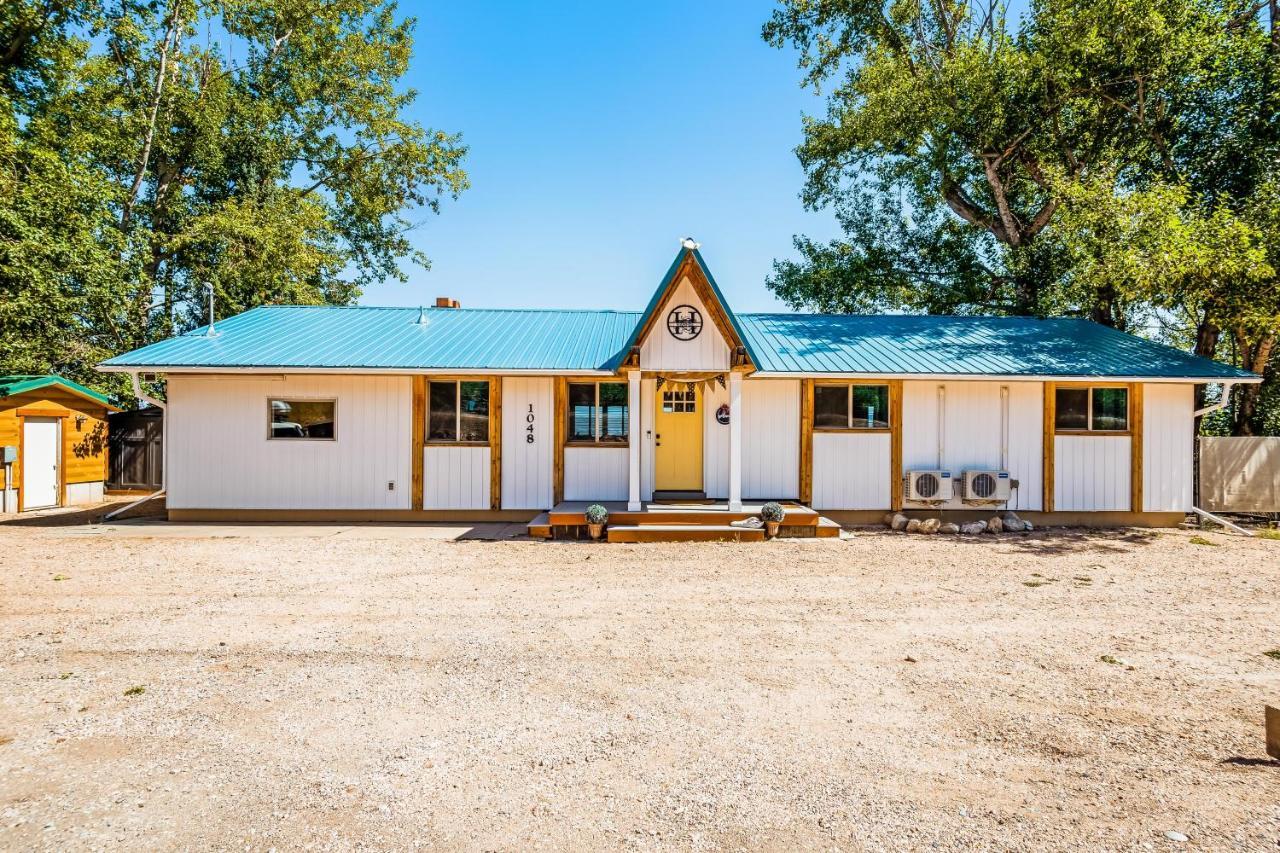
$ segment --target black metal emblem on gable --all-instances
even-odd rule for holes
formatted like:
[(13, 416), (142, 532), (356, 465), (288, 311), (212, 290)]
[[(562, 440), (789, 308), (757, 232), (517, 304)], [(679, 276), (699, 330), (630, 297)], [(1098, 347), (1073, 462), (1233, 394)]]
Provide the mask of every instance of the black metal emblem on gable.
[(679, 340), (686, 341), (695, 339), (700, 333), (703, 327), (703, 319), (701, 313), (691, 305), (680, 305), (670, 312), (667, 319), (667, 326), (672, 336)]

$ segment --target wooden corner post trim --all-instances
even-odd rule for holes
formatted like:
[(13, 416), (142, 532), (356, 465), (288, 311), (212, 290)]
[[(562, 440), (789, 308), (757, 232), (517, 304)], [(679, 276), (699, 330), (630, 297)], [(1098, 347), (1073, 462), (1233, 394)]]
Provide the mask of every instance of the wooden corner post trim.
[(814, 416), (814, 383), (812, 379), (801, 379), (800, 421), (800, 445), (799, 498), (801, 502), (807, 505), (813, 501), (813, 438)]
[(1130, 386), (1130, 403), (1131, 477), (1131, 512), (1142, 512), (1144, 501), (1143, 489), (1144, 467), (1144, 384), (1133, 382)]
[(554, 432), (553, 465), (553, 503), (558, 504), (564, 500), (564, 464), (567, 410), (567, 380), (563, 377), (556, 377), (555, 381), (553, 406)]
[(426, 398), (426, 376), (417, 375), (412, 378), (412, 415), (413, 421), (411, 431), (411, 509), (416, 510), (423, 510), (424, 485)]
[(902, 463), (902, 409), (903, 383), (901, 379), (890, 380), (889, 390), (891, 453), (890, 465), (891, 487), (891, 509), (897, 511), (902, 508), (903, 498)]
[(494, 377), (490, 382), (490, 412), (489, 423), (490, 465), (490, 510), (501, 510), (502, 503), (502, 377)]
[(1056, 412), (1056, 384), (1047, 381), (1043, 386), (1043, 427), (1042, 450), (1043, 461), (1042, 480), (1042, 512), (1054, 512), (1054, 470), (1056, 446), (1055, 428)]

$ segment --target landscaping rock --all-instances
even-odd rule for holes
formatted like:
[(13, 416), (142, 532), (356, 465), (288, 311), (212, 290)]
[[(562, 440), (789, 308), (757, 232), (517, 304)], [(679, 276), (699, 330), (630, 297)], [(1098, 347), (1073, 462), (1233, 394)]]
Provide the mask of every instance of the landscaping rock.
[(907, 528), (909, 520), (906, 516), (900, 513), (893, 515), (891, 524), (891, 528), (896, 531), (901, 531)]
[(949, 522), (940, 525), (939, 532), (945, 534), (958, 534), (960, 531), (960, 526), (955, 523)]
[(1002, 516), (1003, 529), (1010, 532), (1020, 532), (1026, 529), (1025, 524), (1014, 512), (1008, 512)]
[(941, 520), (937, 518), (930, 518), (922, 521), (919, 528), (919, 532), (925, 534), (936, 534), (939, 530), (941, 526)]
[(983, 533), (987, 528), (987, 523), (984, 521), (974, 521), (960, 526), (960, 532), (971, 535)]
[(893, 522), (896, 515), (892, 512), (887, 512), (883, 517), (883, 522), (886, 527), (893, 528)]
[(1004, 528), (1002, 520), (999, 516), (993, 516), (987, 523), (987, 531), (994, 534), (999, 534), (1003, 532)]
[(919, 531), (922, 522), (918, 519), (910, 519), (905, 527), (906, 533), (915, 533)]

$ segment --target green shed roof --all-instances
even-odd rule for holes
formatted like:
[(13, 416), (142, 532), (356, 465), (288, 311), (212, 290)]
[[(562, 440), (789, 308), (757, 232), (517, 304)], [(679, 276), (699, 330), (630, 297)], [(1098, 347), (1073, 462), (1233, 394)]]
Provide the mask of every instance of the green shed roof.
[(49, 374), (45, 375), (14, 375), (0, 376), (0, 397), (7, 397), (48, 387), (56, 387), (111, 408), (115, 408), (107, 396), (72, 381), (56, 375)]

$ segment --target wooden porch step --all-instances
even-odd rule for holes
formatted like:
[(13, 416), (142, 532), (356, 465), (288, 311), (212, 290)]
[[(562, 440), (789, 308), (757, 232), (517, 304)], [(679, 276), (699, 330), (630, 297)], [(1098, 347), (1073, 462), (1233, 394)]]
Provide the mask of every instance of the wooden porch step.
[(543, 512), (530, 521), (527, 528), (530, 537), (549, 539), (552, 537), (552, 525), (550, 521), (549, 513)]
[(671, 524), (615, 525), (611, 523), (606, 530), (608, 542), (672, 542), (705, 541), (755, 542), (764, 540), (765, 536), (763, 528), (741, 528), (728, 525), (684, 524)]
[(838, 538), (842, 529), (841, 525), (836, 522), (821, 516), (818, 521), (814, 535), (818, 538)]
[[(759, 506), (751, 506), (739, 512), (732, 512), (722, 509), (693, 505), (659, 505), (649, 504), (646, 509), (636, 512), (610, 508), (609, 525), (625, 526), (654, 524), (661, 525), (686, 525), (721, 526), (754, 516), (759, 517)], [(784, 526), (818, 526), (820, 517), (816, 511), (798, 504), (785, 504)], [(548, 513), (548, 523), (553, 527), (585, 525), (585, 508), (571, 507), (557, 507)]]

